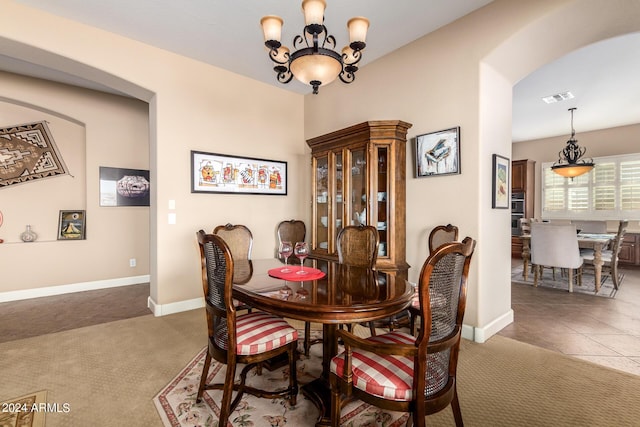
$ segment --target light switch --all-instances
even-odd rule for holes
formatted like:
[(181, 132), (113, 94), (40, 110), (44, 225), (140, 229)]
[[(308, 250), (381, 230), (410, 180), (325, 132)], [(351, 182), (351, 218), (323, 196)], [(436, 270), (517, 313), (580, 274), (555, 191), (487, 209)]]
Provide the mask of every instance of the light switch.
[(169, 200), (168, 203), (168, 209), (170, 210), (174, 210), (176, 209), (176, 205), (175, 200)]
[(168, 224), (172, 225), (176, 224), (176, 213), (169, 213), (168, 216)]

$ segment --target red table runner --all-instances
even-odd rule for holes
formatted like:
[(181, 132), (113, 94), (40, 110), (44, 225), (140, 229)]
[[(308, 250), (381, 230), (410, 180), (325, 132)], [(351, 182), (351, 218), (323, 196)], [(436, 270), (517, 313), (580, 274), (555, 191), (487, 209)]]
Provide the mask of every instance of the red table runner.
[[(300, 271), (300, 267), (291, 265), (287, 267), (283, 266), (275, 268), (268, 270), (268, 275), (272, 277), (290, 281), (305, 281), (316, 280), (321, 278), (325, 276), (325, 273), (317, 269), (309, 267), (303, 267), (303, 271), (307, 274), (298, 274)], [(281, 270), (287, 268), (291, 271), (287, 272), (282, 272)]]

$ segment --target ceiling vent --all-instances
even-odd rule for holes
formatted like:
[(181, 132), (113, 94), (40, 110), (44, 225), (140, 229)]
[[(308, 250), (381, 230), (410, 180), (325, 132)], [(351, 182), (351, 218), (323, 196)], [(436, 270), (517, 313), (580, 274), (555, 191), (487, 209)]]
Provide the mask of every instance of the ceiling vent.
[(545, 97), (541, 98), (545, 103), (549, 104), (566, 100), (574, 98), (574, 96), (571, 92), (567, 91), (567, 92), (560, 93)]

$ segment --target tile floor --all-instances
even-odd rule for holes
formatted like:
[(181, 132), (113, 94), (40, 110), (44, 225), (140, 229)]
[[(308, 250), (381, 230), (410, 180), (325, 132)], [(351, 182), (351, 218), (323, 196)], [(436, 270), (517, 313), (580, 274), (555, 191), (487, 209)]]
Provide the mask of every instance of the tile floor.
[(640, 376), (640, 269), (628, 268), (623, 270), (625, 277), (614, 299), (579, 294), (518, 284), (512, 284), (512, 307), (514, 311), (514, 322), (498, 334), (508, 337), (630, 373)]

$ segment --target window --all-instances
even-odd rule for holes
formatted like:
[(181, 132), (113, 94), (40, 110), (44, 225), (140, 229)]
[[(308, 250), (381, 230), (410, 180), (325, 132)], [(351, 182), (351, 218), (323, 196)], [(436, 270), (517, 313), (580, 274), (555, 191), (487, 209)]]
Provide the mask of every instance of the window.
[(595, 168), (590, 172), (572, 179), (562, 177), (551, 170), (552, 163), (542, 163), (542, 217), (546, 219), (561, 219), (559, 218), (616, 220), (623, 219), (640, 219), (640, 153), (626, 155), (594, 158)]

